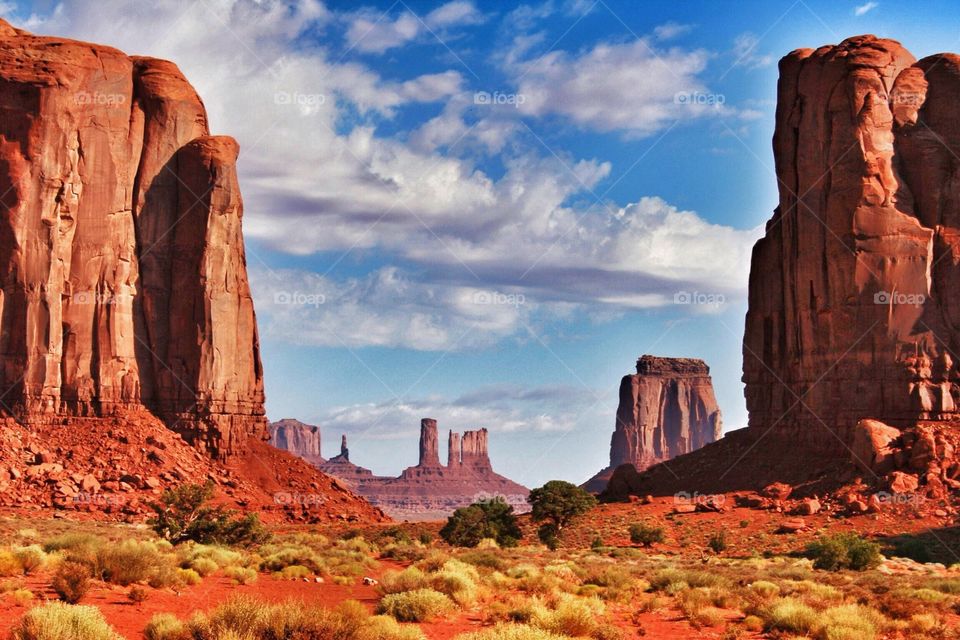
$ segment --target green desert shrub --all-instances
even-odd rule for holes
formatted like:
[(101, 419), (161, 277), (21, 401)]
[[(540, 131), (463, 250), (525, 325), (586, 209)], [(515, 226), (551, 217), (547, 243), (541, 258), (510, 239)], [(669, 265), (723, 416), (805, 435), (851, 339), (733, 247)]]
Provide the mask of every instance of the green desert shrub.
[(416, 590), (385, 595), (381, 600), (378, 607), (378, 613), (389, 615), (402, 622), (424, 622), (451, 611), (454, 606), (452, 601), (443, 593), (430, 589), (416, 589)]
[(512, 506), (502, 499), (498, 498), (474, 503), (467, 507), (457, 509), (440, 531), (440, 535), (448, 544), (464, 547), (477, 547), (483, 541), (488, 539), (495, 540), (499, 546), (515, 546), (522, 536)]
[(630, 526), (629, 533), (631, 542), (645, 547), (649, 547), (656, 543), (663, 543), (665, 539), (665, 535), (663, 527), (659, 527), (643, 523), (635, 523)]
[(99, 610), (92, 606), (74, 605), (58, 602), (50, 602), (27, 611), (11, 632), (13, 640), (121, 640), (120, 636), (108, 624)]
[(532, 490), (528, 496), (528, 502), (532, 505), (531, 517), (534, 522), (541, 523), (537, 533), (543, 543), (553, 550), (557, 547), (559, 533), (575, 518), (587, 512), (597, 504), (596, 498), (578, 486), (565, 481), (553, 480), (538, 488)]
[(150, 523), (156, 533), (162, 538), (176, 544), (189, 541), (237, 546), (248, 546), (265, 543), (271, 536), (261, 523), (257, 515), (252, 513), (240, 517), (220, 505), (210, 505), (216, 487), (211, 481), (205, 484), (187, 484), (164, 491), (158, 502), (150, 505), (155, 514)]
[(881, 561), (880, 546), (873, 542), (869, 541), (854, 533), (841, 533), (835, 535), (822, 537), (807, 546), (807, 556), (814, 560), (814, 568), (834, 571), (842, 569), (851, 569), (861, 571), (877, 566)]

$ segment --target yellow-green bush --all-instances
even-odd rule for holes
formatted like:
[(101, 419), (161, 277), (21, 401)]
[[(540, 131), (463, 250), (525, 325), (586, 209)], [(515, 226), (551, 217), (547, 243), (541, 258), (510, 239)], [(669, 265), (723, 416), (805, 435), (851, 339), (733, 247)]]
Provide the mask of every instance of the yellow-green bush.
[(256, 570), (249, 568), (237, 566), (229, 566), (224, 571), (224, 575), (238, 584), (249, 584), (257, 580), (258, 575)]
[(402, 622), (424, 622), (451, 611), (454, 607), (453, 602), (444, 594), (431, 589), (417, 589), (415, 590), (385, 595), (381, 600), (378, 606), (378, 613), (390, 615)]
[(109, 626), (98, 609), (92, 606), (74, 605), (57, 602), (51, 602), (29, 610), (21, 619), (12, 632), (12, 639), (17, 640), (121, 640), (119, 635)]
[(189, 640), (190, 636), (185, 623), (172, 614), (162, 613), (154, 615), (148, 623), (144, 630), (144, 635), (147, 640)]

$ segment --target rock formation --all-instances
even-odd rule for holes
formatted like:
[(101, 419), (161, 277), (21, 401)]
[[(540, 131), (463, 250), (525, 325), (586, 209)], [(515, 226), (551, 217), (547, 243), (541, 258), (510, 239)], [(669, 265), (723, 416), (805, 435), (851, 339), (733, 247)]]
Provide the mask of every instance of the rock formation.
[(419, 461), (418, 466), (424, 468), (432, 468), (440, 466), (439, 450), (439, 440), (436, 420), (427, 418), (421, 420), (421, 427), (419, 447)]
[(418, 465), (406, 468), (399, 477), (374, 476), (371, 471), (350, 462), (344, 435), (341, 455), (319, 465), (320, 470), (341, 480), (352, 489), (395, 518), (437, 519), (446, 517), (456, 509), (474, 502), (499, 496), (505, 499), (519, 511), (529, 510), (526, 501), (528, 489), (494, 472), (489, 458), (487, 429), (482, 429), (448, 434), (447, 465), (440, 464), (437, 420), (424, 418), (421, 422)]
[(333, 476), (342, 480), (354, 488), (362, 481), (375, 479), (371, 470), (359, 466), (353, 463), (349, 459), (349, 450), (347, 446), (347, 439), (346, 435), (342, 435), (341, 442), (341, 453), (317, 465), (320, 470), (329, 475)]
[(149, 58), (129, 57), (113, 48), (58, 38), (34, 36), (0, 21), (0, 293), (0, 389), (5, 413), (27, 423), (43, 423), (65, 416), (120, 416), (148, 410), (197, 446), (220, 460), (243, 451), (249, 438), (266, 438), (263, 385), (256, 322), (246, 272), (241, 223), (243, 210), (235, 168), (239, 148), (232, 138), (210, 135), (203, 103), (174, 64)]
[(243, 207), (236, 175), (238, 145), (232, 138), (210, 135), (203, 102), (173, 63), (131, 56), (106, 46), (28, 34), (0, 20), (0, 508), (78, 510), (141, 523), (152, 510), (148, 507), (167, 486), (213, 481), (219, 503), (255, 511), (269, 521), (328, 522), (385, 520), (383, 513), (310, 465), (268, 445), (256, 319), (247, 279), (241, 223)]
[(825, 454), (846, 457), (856, 423), (869, 417), (899, 428), (922, 420), (956, 420), (960, 374), (953, 356), (960, 347), (960, 200), (960, 132), (957, 99), (960, 94), (960, 56), (942, 53), (918, 61), (897, 42), (859, 35), (838, 45), (794, 51), (781, 60), (774, 151), (781, 201), (753, 253), (744, 344), (744, 379), (750, 429), (762, 432), (773, 429)]
[(321, 435), (319, 426), (309, 425), (293, 419), (284, 419), (269, 424), (270, 442), (276, 448), (287, 451), (317, 466), (325, 462), (321, 454)]
[(636, 363), (637, 374), (624, 376), (621, 380), (615, 430), (611, 438), (610, 453), (610, 465), (583, 485), (588, 491), (601, 492), (617, 467), (629, 463), (639, 472), (655, 464), (695, 450), (719, 439), (722, 435), (721, 416), (715, 397), (708, 367), (701, 359), (667, 358), (644, 355)]

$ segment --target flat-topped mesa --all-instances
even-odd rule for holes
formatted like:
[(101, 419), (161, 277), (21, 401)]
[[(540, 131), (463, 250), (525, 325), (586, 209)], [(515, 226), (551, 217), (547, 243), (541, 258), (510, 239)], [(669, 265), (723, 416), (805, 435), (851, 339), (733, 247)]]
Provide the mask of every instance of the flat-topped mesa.
[(0, 392), (13, 415), (27, 424), (77, 416), (118, 416), (149, 410), (210, 455), (221, 458), (243, 451), (248, 438), (266, 439), (263, 385), (256, 322), (246, 272), (241, 223), (243, 208), (236, 176), (237, 143), (230, 138), (210, 136), (203, 102), (172, 62), (128, 56), (112, 48), (58, 38), (33, 36), (0, 21), (0, 191), (0, 328)]
[(709, 366), (701, 359), (687, 358), (670, 358), (647, 355), (643, 355), (636, 362), (636, 372), (641, 375), (656, 375), (676, 377), (690, 377), (708, 376), (710, 372)]
[(641, 471), (655, 464), (698, 449), (719, 439), (722, 434), (721, 414), (714, 393), (708, 367), (704, 361), (697, 359), (660, 357), (644, 355), (637, 362), (637, 373), (625, 376), (621, 380), (615, 428), (610, 445), (610, 465), (584, 484), (584, 488), (593, 492), (602, 492), (617, 466), (628, 464)]
[(270, 443), (275, 447), (289, 452), (314, 464), (324, 463), (321, 453), (322, 449), (320, 427), (303, 423), (293, 419), (283, 419), (269, 424)]
[(751, 429), (763, 434), (770, 428), (823, 452), (845, 457), (857, 420), (871, 417), (901, 427), (922, 420), (957, 420), (960, 373), (952, 355), (960, 348), (960, 178), (956, 158), (960, 152), (960, 57), (945, 53), (917, 61), (898, 42), (861, 35), (832, 46), (794, 51), (781, 60), (774, 147), (780, 202), (753, 252), (743, 352), (745, 392)]

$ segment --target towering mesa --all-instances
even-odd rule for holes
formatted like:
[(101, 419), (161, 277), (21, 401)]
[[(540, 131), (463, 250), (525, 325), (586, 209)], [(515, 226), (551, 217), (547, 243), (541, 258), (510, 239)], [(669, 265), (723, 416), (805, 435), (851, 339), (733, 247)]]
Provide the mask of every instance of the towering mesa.
[(763, 432), (772, 427), (816, 449), (847, 455), (837, 438), (849, 444), (857, 419), (870, 417), (901, 427), (922, 419), (959, 419), (960, 373), (952, 355), (960, 350), (960, 164), (955, 160), (960, 154), (960, 56), (943, 53), (917, 61), (898, 42), (869, 36), (857, 36), (832, 46), (794, 51), (781, 60), (774, 150), (781, 201), (753, 253), (744, 346), (744, 383), (751, 430)]
[(249, 437), (265, 438), (264, 395), (256, 322), (246, 272), (241, 222), (243, 208), (235, 170), (239, 145), (230, 137), (210, 136), (204, 104), (174, 64), (149, 58), (129, 57), (113, 48), (57, 38), (32, 36), (0, 20), (0, 341), (0, 391), (5, 412), (25, 422), (43, 422), (66, 416), (117, 416), (148, 409), (195, 444), (219, 459), (242, 451)]
[(611, 438), (609, 466), (585, 483), (584, 488), (597, 493), (604, 489), (616, 468), (625, 464), (633, 465), (638, 472), (655, 464), (695, 450), (719, 439), (722, 434), (721, 416), (714, 393), (708, 367), (701, 359), (667, 358), (645, 355), (636, 362), (636, 374), (624, 376), (621, 380), (615, 430)]

